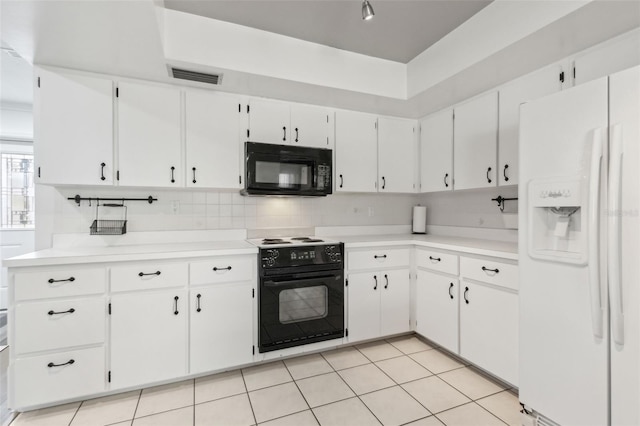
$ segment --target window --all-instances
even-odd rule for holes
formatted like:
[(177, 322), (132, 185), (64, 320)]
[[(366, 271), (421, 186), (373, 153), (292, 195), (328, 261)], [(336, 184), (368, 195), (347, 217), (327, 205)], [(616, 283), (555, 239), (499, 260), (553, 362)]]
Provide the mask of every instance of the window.
[(1, 162), (0, 166), (1, 174), (0, 219), (0, 228), (7, 229), (30, 229), (34, 228), (34, 162), (33, 154), (21, 153), (10, 153), (4, 152), (0, 154)]

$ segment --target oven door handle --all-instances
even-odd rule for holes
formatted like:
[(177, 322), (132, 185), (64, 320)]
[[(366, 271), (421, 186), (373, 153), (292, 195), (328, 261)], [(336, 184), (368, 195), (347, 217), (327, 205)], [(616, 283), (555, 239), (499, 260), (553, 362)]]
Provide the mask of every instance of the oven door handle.
[(268, 280), (263, 282), (264, 287), (276, 287), (289, 285), (294, 284), (299, 285), (306, 282), (315, 282), (315, 281), (327, 278), (336, 278), (336, 275), (320, 275), (322, 276), (303, 278), (299, 279), (285, 280)]

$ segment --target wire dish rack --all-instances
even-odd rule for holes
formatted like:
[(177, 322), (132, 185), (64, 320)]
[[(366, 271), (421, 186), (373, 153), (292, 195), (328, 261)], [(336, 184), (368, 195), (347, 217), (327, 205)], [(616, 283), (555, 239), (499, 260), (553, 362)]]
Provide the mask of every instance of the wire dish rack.
[[(121, 203), (104, 203), (101, 205), (99, 199), (96, 205), (96, 218), (90, 226), (90, 235), (122, 235), (127, 233), (127, 207), (124, 203), (124, 199)], [(123, 210), (122, 219), (100, 219), (100, 207), (120, 208)]]

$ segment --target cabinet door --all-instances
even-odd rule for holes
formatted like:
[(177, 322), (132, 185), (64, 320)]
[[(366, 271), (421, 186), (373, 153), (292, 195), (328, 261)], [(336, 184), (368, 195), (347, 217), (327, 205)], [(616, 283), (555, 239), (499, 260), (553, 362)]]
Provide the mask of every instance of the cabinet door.
[(353, 342), (368, 339), (375, 338), (380, 336), (380, 295), (384, 280), (380, 273), (357, 273), (348, 275), (348, 336), (349, 342)]
[(458, 311), (458, 294), (459, 280), (455, 278), (426, 271), (418, 270), (417, 275), (416, 298), (416, 332), (455, 353), (459, 353), (458, 338), (459, 330)]
[(493, 288), (479, 284), (463, 281), (460, 287), (460, 355), (482, 368), (514, 385), (518, 385), (518, 296), (515, 292)]
[(580, 84), (621, 71), (640, 64), (640, 31), (635, 30), (615, 40), (603, 43), (603, 45), (575, 57), (573, 62), (574, 68), (574, 85)]
[(250, 113), (249, 114), (249, 140), (253, 142), (259, 142), (275, 144), (291, 144), (290, 117), (290, 108), (288, 103), (258, 99), (254, 99), (249, 102)]
[(497, 92), (491, 92), (454, 108), (454, 163), (455, 189), (465, 189), (491, 187), (496, 186), (496, 170), (498, 111), (498, 99)]
[(185, 289), (156, 292), (145, 292), (113, 296), (111, 302), (111, 388), (119, 388), (131, 386), (138, 386), (182, 376), (187, 373), (187, 323), (188, 309)]
[(377, 275), (383, 277), (379, 281), (381, 292), (381, 310), (380, 319), (381, 335), (384, 336), (410, 331), (410, 284), (409, 269), (402, 269), (382, 272)]
[(191, 290), (190, 299), (190, 373), (193, 374), (233, 367), (251, 362), (253, 358), (253, 327), (254, 321), (253, 312), (252, 283), (241, 283), (239, 284), (223, 284)]
[(420, 193), (453, 190), (453, 109), (445, 109), (426, 118), (421, 122), (420, 143)]
[(553, 65), (527, 75), (511, 82), (499, 90), (499, 132), (498, 139), (499, 143), (498, 154), (498, 186), (518, 185), (518, 149), (519, 115), (520, 105), (528, 101), (554, 93), (562, 89), (562, 83), (559, 78), (563, 68), (559, 65)]
[(329, 111), (325, 108), (299, 104), (291, 104), (291, 137), (292, 143), (296, 145), (323, 148), (329, 148)]
[(37, 183), (64, 184), (113, 185), (113, 85), (112, 80), (68, 74), (64, 74), (38, 69), (36, 75), (39, 83), (34, 87), (34, 132), (34, 143)]
[(241, 146), (239, 136), (240, 115), (238, 98), (208, 91), (188, 91), (186, 95), (186, 112), (185, 116), (186, 138), (186, 181), (187, 187), (202, 188), (225, 188), (236, 189), (241, 187), (240, 182)]
[(368, 114), (348, 111), (336, 111), (335, 130), (336, 134), (335, 143), (335, 191), (340, 192), (377, 192), (377, 141), (376, 116)]
[(181, 154), (181, 124), (180, 92), (178, 89), (156, 86), (121, 82), (117, 85), (119, 89), (118, 106), (118, 132), (119, 184), (125, 186), (177, 187), (182, 185)]
[(378, 188), (380, 192), (410, 193), (415, 192), (416, 148), (415, 128), (417, 123), (412, 120), (408, 120), (380, 117), (378, 121)]

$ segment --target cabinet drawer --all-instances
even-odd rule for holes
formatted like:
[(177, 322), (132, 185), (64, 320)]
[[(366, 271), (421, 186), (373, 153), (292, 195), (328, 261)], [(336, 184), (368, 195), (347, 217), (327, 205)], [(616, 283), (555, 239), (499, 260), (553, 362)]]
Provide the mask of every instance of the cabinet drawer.
[(149, 262), (123, 266), (115, 266), (111, 268), (111, 290), (114, 292), (122, 291), (139, 290), (185, 286), (187, 283), (187, 263), (153, 263)]
[[(101, 347), (43, 355), (32, 357), (18, 358), (13, 364), (13, 375), (14, 395), (12, 408), (19, 410), (39, 404), (43, 404), (72, 398), (81, 397), (103, 391), (105, 387), (105, 352), (102, 346)], [(55, 365), (66, 364), (60, 366)]]
[(106, 316), (105, 299), (101, 297), (90, 299), (78, 299), (25, 303), (18, 304), (15, 309), (15, 343), (13, 349), (17, 354), (39, 351), (61, 349), (74, 346), (102, 343), (105, 337), (105, 320)]
[(453, 254), (447, 254), (426, 249), (416, 249), (416, 261), (417, 267), (445, 273), (453, 275), (458, 275), (459, 271), (459, 267), (458, 256)]
[(513, 289), (518, 291), (518, 266), (516, 265), (490, 259), (480, 259), (461, 257), (460, 262), (461, 276), (466, 278)]
[(253, 280), (255, 276), (254, 271), (257, 267), (255, 256), (243, 256), (239, 257), (222, 257), (209, 260), (190, 263), (190, 284), (195, 285), (215, 283)]
[(15, 299), (20, 300), (41, 299), (61, 297), (70, 297), (84, 295), (104, 293), (106, 281), (106, 268), (100, 268), (76, 269), (68, 268), (53, 268), (51, 269), (34, 271), (32, 272), (16, 272), (14, 276)]
[(396, 267), (409, 266), (410, 261), (409, 248), (395, 248), (381, 247), (377, 249), (358, 251), (348, 251), (348, 269), (352, 270), (378, 268)]

